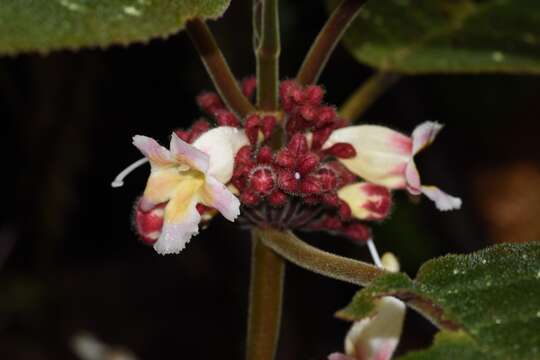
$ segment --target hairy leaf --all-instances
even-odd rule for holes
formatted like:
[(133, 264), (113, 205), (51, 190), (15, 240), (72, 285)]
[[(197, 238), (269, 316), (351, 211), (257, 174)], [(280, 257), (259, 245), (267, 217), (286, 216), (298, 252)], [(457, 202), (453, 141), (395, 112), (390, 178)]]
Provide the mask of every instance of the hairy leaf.
[(540, 2), (536, 0), (387, 0), (369, 2), (361, 11), (344, 38), (345, 45), (350, 50), (357, 60), (383, 70), (414, 74), (419, 73), (478, 73), (487, 72), (540, 74)]
[[(392, 274), (383, 276), (377, 279), (368, 287), (358, 292), (349, 306), (337, 313), (339, 317), (351, 320), (357, 320), (373, 314), (373, 299), (389, 295), (402, 299), (445, 331), (463, 331), (476, 347), (470, 351), (478, 351), (492, 359), (525, 359), (540, 358), (540, 242), (526, 244), (502, 244), (468, 255), (450, 255), (429, 261), (422, 266), (415, 280), (411, 280), (403, 274)], [(457, 344), (464, 347), (463, 341)]]
[(208, 18), (216, 18), (222, 15), (231, 0), (0, 0), (0, 53), (12, 54), (33, 51), (45, 52), (60, 49), (75, 49), (83, 47), (103, 47), (115, 44), (127, 44), (135, 42), (143, 42), (155, 37), (164, 37), (183, 29), (185, 22), (193, 17)]

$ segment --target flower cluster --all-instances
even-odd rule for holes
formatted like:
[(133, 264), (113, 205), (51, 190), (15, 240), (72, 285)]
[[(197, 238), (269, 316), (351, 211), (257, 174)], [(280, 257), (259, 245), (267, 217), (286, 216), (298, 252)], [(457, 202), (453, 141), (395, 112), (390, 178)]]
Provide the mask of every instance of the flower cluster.
[[(319, 86), (302, 87), (293, 81), (283, 81), (280, 86), (280, 111), (273, 113), (255, 112), (241, 119), (226, 108), (219, 96), (211, 92), (201, 94), (197, 99), (198, 104), (208, 117), (198, 120), (189, 130), (177, 130), (173, 132), (169, 149), (162, 148), (154, 139), (135, 135), (133, 144), (146, 156), (121, 173), (112, 185), (120, 185), (123, 177), (134, 168), (149, 160), (151, 167), (151, 173), (143, 196), (137, 201), (135, 215), (136, 228), (143, 241), (152, 245), (161, 254), (178, 253), (198, 230), (200, 221), (209, 221), (218, 211), (230, 221), (238, 219), (242, 224), (283, 229), (328, 231), (341, 234), (356, 241), (365, 242), (370, 238), (369, 221), (381, 221), (388, 216), (391, 206), (391, 190), (404, 189), (415, 195), (423, 193), (441, 210), (459, 209), (461, 201), (432, 186), (422, 186), (414, 161), (414, 156), (433, 141), (442, 125), (432, 122), (426, 122), (417, 127), (410, 137), (385, 127), (370, 125), (348, 126), (338, 115), (334, 107), (324, 103), (324, 90)], [(253, 98), (256, 83), (251, 77), (241, 84), (247, 98)]]

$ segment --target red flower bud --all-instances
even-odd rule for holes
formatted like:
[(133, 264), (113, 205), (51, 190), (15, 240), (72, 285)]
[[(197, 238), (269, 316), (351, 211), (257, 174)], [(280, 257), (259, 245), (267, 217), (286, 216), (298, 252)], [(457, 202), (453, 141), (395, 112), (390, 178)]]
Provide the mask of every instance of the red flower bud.
[(216, 93), (210, 92), (202, 92), (196, 99), (197, 103), (201, 109), (209, 114), (214, 114), (218, 110), (224, 109), (224, 106), (220, 98)]
[(338, 212), (341, 219), (346, 221), (350, 219), (352, 214), (351, 210), (348, 204), (342, 200), (340, 200), (338, 208)]
[(277, 207), (281, 207), (285, 205), (288, 199), (286, 195), (282, 192), (278, 190), (277, 190), (273, 192), (267, 197), (267, 200), (271, 206)]
[(249, 191), (245, 191), (241, 193), (240, 197), (240, 201), (244, 204), (248, 206), (253, 206), (257, 205), (260, 200), (260, 199), (259, 195), (258, 195), (253, 192)]
[(307, 152), (308, 150), (308, 145), (306, 137), (302, 134), (298, 133), (292, 137), (287, 146), (287, 147), (294, 157), (295, 156), (299, 156)]
[(274, 128), (276, 124), (276, 118), (273, 116), (264, 116), (261, 122), (261, 130), (265, 139), (269, 139), (271, 136)]
[(257, 162), (259, 163), (268, 164), (272, 163), (273, 157), (273, 153), (272, 149), (268, 146), (264, 146), (260, 148), (257, 158)]
[(305, 100), (311, 104), (314, 105), (320, 105), (321, 102), (324, 96), (324, 91), (321, 86), (311, 85), (306, 88), (304, 92)]
[(259, 194), (263, 195), (267, 195), (274, 189), (275, 183), (275, 174), (271, 167), (267, 166), (261, 166), (255, 168), (250, 175), (249, 182), (252, 191)]
[(149, 211), (145, 212), (141, 210), (138, 204), (135, 211), (135, 224), (136, 230), (142, 242), (148, 245), (153, 245), (159, 238), (163, 224), (164, 208), (166, 203), (158, 205)]
[(333, 145), (333, 146), (326, 150), (326, 152), (334, 156), (339, 158), (346, 159), (351, 158), (356, 156), (356, 151), (352, 145), (348, 143), (337, 143)]
[(318, 178), (320, 182), (322, 187), (322, 191), (331, 191), (336, 189), (337, 185), (337, 176), (334, 170), (333, 170), (329, 167), (324, 166), (326, 167), (322, 167), (317, 171), (316, 175)]
[(304, 121), (310, 122), (314, 121), (317, 116), (316, 108), (310, 105), (305, 105), (299, 108), (299, 115), (301, 116)]
[(181, 139), (186, 142), (189, 142), (190, 136), (191, 138), (191, 133), (190, 131), (182, 130), (175, 130), (175, 134)]
[(334, 128), (330, 127), (325, 127), (320, 129), (316, 129), (313, 133), (311, 148), (313, 150), (317, 150), (321, 149), (324, 144), (331, 134)]
[(343, 224), (341, 220), (337, 217), (328, 217), (323, 221), (322, 226), (322, 227), (327, 229), (330, 230), (340, 230), (343, 226)]
[(243, 94), (247, 97), (250, 98), (253, 96), (256, 90), (257, 80), (256, 82), (256, 77), (250, 77), (243, 80), (241, 85)]
[(226, 110), (220, 110), (216, 111), (215, 116), (217, 122), (219, 126), (223, 126), (238, 127), (240, 126), (240, 122), (238, 118), (232, 113)]
[(320, 128), (330, 125), (333, 123), (336, 117), (336, 112), (334, 108), (330, 106), (324, 106), (319, 109), (317, 116), (317, 121), (316, 125), (319, 129)]
[(305, 195), (309, 195), (318, 194), (322, 191), (322, 188), (320, 183), (315, 176), (307, 176), (307, 177), (301, 180), (300, 183), (300, 192)]
[(245, 145), (239, 150), (235, 156), (235, 165), (241, 165), (239, 164), (246, 165), (251, 164), (253, 163), (252, 156), (252, 147), (249, 145)]
[(298, 182), (299, 178), (295, 177), (295, 173), (291, 171), (282, 171), (279, 173), (278, 180), (278, 184), (279, 188), (288, 193), (293, 193), (297, 192), (298, 188)]
[(328, 206), (333, 207), (338, 207), (340, 203), (340, 200), (336, 193), (324, 193), (321, 198), (323, 203)]
[(344, 231), (344, 234), (351, 239), (359, 242), (363, 243), (370, 239), (371, 237), (371, 232), (369, 228), (364, 225), (360, 223), (352, 223), (347, 226)]
[(276, 161), (275, 159), (276, 164), (282, 167), (289, 169), (293, 169), (296, 165), (296, 159), (291, 152), (286, 149), (284, 149), (279, 152), (276, 156)]
[(316, 154), (312, 153), (307, 153), (299, 158), (298, 163), (297, 169), (300, 174), (304, 175), (309, 173), (313, 170), (319, 165), (320, 161), (319, 157)]
[(210, 124), (204, 119), (200, 119), (193, 123), (191, 127), (190, 132), (189, 143), (190, 143), (194, 142), (197, 138), (210, 129)]
[(260, 126), (260, 117), (256, 114), (252, 114), (247, 117), (245, 123), (245, 132), (247, 137), (251, 144), (256, 144), (258, 136), (258, 134)]

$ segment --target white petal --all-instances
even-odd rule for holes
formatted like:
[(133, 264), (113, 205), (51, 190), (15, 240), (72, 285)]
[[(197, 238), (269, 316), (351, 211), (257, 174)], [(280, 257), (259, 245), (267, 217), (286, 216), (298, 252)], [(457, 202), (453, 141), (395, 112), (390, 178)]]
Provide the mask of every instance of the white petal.
[(386, 186), (393, 189), (406, 187), (405, 178), (404, 174), (407, 163), (412, 159), (412, 144), (410, 138), (400, 133), (386, 127), (371, 125), (362, 125), (342, 128), (334, 131), (326, 142), (323, 147), (325, 149), (341, 142), (351, 144), (355, 149), (357, 154), (354, 158), (346, 159), (339, 159), (348, 169), (357, 175), (375, 184)]
[(423, 149), (431, 144), (434, 140), (437, 135), (443, 127), (441, 123), (427, 121), (417, 126), (414, 130), (412, 134), (413, 148), (413, 156)]
[(186, 142), (181, 139), (173, 132), (171, 136), (170, 149), (171, 153), (180, 163), (184, 163), (204, 173), (208, 172), (209, 164), (209, 158), (207, 154), (201, 151), (194, 146)]
[(176, 254), (183, 250), (188, 242), (190, 241), (191, 237), (198, 234), (198, 226), (201, 219), (200, 215), (196, 208), (197, 201), (194, 197), (189, 205), (181, 221), (173, 223), (171, 222), (165, 222), (160, 236), (158, 240), (154, 245), (154, 249), (161, 255), (172, 254)]
[(457, 210), (461, 208), (462, 202), (460, 198), (452, 196), (444, 192), (438, 188), (434, 186), (422, 186), (422, 193), (430, 199), (435, 202), (437, 208), (442, 211)]
[(201, 135), (192, 145), (208, 155), (210, 160), (208, 174), (214, 177), (222, 183), (227, 183), (232, 176), (234, 164), (234, 158), (239, 149), (249, 143), (249, 142), (243, 131), (236, 128), (222, 126), (210, 130)]
[(346, 353), (359, 359), (374, 360), (386, 360), (390, 359), (399, 342), (402, 330), (406, 307), (403, 302), (393, 297), (384, 297), (378, 300), (377, 306), (377, 312), (374, 317), (359, 321), (354, 324), (347, 335), (346, 342)]
[(225, 185), (209, 175), (208, 175), (204, 186), (203, 199), (204, 204), (218, 210), (224, 217), (230, 221), (234, 221), (240, 214), (240, 202)]
[(152, 166), (153, 167), (157, 167), (166, 166), (170, 165), (175, 164), (175, 160), (167, 149), (161, 146), (157, 141), (152, 138), (139, 135), (133, 136), (133, 144), (142, 152), (144, 156), (148, 158)]

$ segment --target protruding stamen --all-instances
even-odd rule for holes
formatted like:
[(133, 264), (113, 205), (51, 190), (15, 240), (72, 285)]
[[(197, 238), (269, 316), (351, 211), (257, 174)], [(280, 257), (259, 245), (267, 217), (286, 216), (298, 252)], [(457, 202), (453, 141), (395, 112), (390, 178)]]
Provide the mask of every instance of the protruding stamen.
[(133, 163), (127, 167), (117, 175), (113, 182), (110, 185), (114, 188), (122, 187), (124, 183), (123, 182), (124, 179), (132, 172), (139, 167), (148, 162), (148, 160), (146, 157), (138, 160)]
[(367, 241), (367, 245), (371, 255), (374, 262), (377, 267), (381, 268), (383, 267), (381, 259), (374, 243), (372, 239), (370, 239)]

